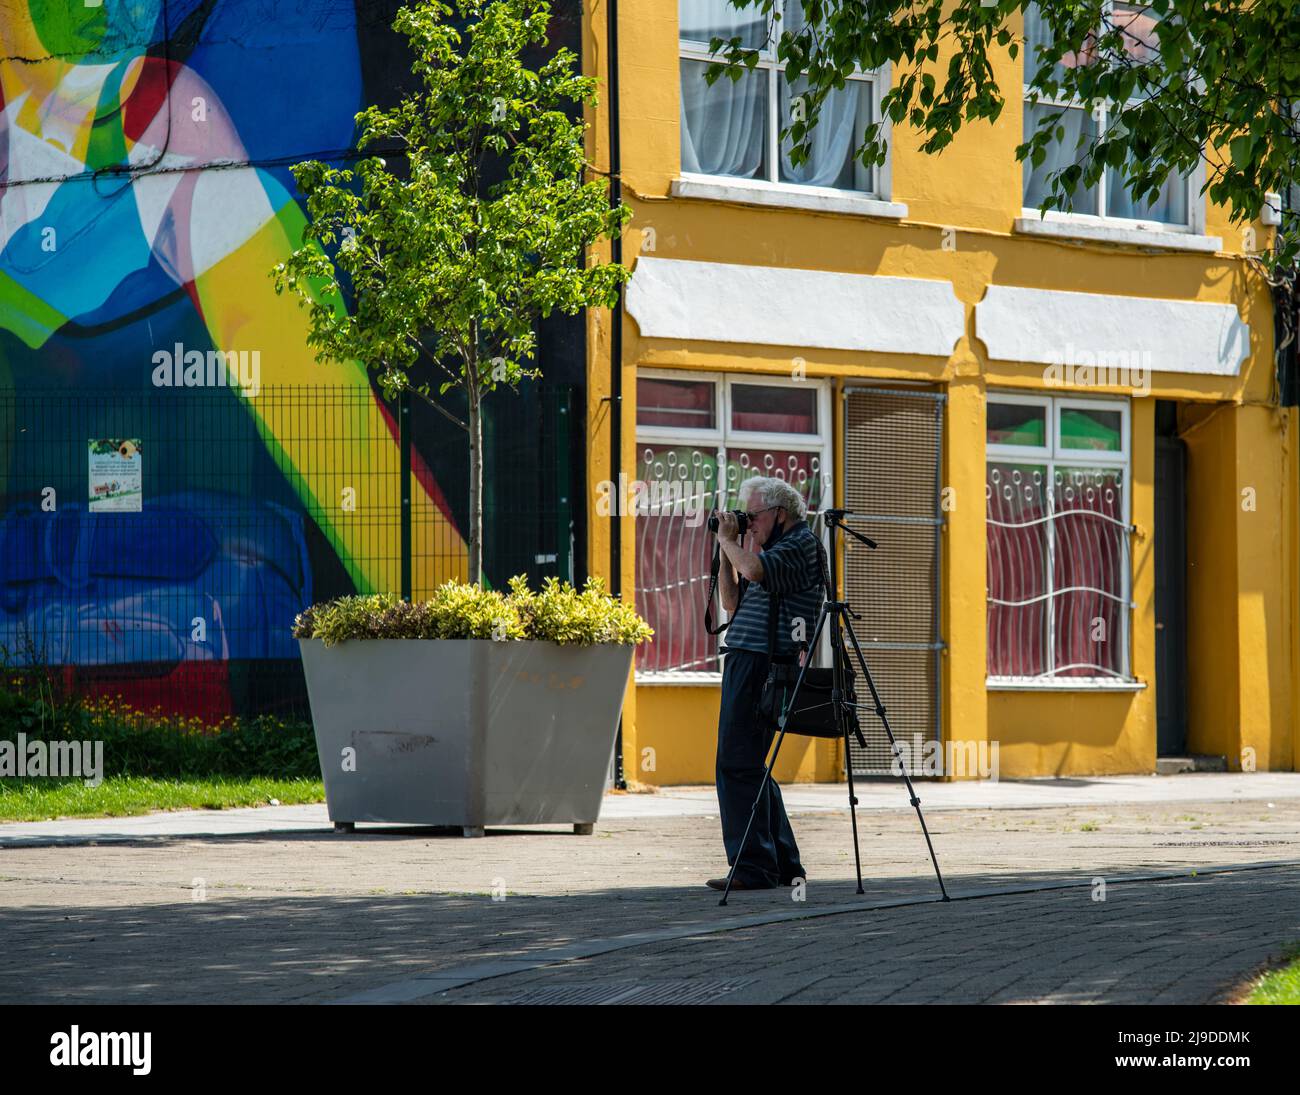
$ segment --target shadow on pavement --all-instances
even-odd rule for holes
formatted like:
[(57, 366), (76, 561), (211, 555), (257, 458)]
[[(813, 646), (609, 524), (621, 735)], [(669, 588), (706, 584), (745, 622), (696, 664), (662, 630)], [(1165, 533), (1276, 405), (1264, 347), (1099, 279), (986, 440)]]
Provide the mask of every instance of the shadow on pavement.
[[(607, 887), (570, 896), (415, 893), (368, 895), (243, 895), (228, 889), (209, 890), (198, 900), (152, 904), (36, 905), (1, 910), (0, 1001), (11, 1003), (325, 1002), (469, 964), (510, 958), (542, 958), (554, 947), (672, 928), (679, 938), (647, 942), (563, 967), (637, 966), (643, 976), (655, 976), (653, 956), (685, 978), (736, 969), (763, 970), (789, 961), (839, 977), (847, 960), (846, 985), (870, 980), (871, 970), (921, 963), (954, 993), (968, 981), (967, 997), (996, 992), (1007, 970), (1034, 984), (1035, 963), (1068, 980), (1080, 971), (1153, 969), (1164, 961), (1188, 974), (1198, 968), (1224, 982), (1235, 969), (1248, 969), (1289, 939), (1300, 938), (1300, 866), (1110, 886), (1106, 901), (1095, 901), (1088, 878), (1051, 872), (979, 873), (952, 877), (949, 890), (963, 898), (1013, 885), (1024, 888), (1069, 880), (1070, 888), (938, 903), (933, 876), (871, 878), (861, 898), (849, 878), (813, 882), (804, 903), (793, 903), (787, 890), (737, 893), (725, 909), (700, 886)], [(865, 906), (903, 899), (917, 903), (874, 910)], [(742, 942), (750, 949), (740, 962), (734, 947)], [(840, 910), (840, 915), (784, 919)], [(797, 941), (803, 957), (785, 953)]]

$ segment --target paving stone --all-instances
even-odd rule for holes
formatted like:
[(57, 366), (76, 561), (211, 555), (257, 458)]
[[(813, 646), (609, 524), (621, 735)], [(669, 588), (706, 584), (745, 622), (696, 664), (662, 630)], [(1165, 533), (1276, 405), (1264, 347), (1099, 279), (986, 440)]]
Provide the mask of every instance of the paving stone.
[[(159, 835), (98, 845), (0, 845), (0, 1002), (334, 1001), (371, 993), (404, 994), (422, 1003), (481, 1002), (563, 982), (755, 979), (753, 984), (716, 1002), (1047, 1000), (1192, 1002), (1220, 997), (1282, 945), (1300, 938), (1300, 868), (1276, 868), (1169, 881), (1108, 885), (1104, 903), (1090, 900), (1091, 881), (1142, 871), (1300, 859), (1300, 780), (1292, 798), (1276, 794), (1272, 810), (1252, 801), (1151, 803), (1012, 810), (948, 809), (932, 827), (948, 886), (953, 893), (986, 893), (1000, 886), (1069, 882), (1069, 889), (871, 910), (872, 901), (930, 899), (938, 890), (910, 809), (874, 811), (864, 832), (864, 896), (856, 895), (846, 817), (828, 812), (794, 813), (794, 826), (812, 878), (805, 903), (792, 902), (788, 891), (738, 892), (724, 909), (701, 883), (722, 870), (716, 821), (689, 816), (609, 819), (599, 840), (529, 828), (471, 841), (425, 833)], [(463, 982), (467, 965), (508, 973), (443, 993), (439, 975)], [(712, 932), (754, 917), (823, 913), (835, 915)], [(620, 936), (667, 929), (679, 936), (610, 949)]]

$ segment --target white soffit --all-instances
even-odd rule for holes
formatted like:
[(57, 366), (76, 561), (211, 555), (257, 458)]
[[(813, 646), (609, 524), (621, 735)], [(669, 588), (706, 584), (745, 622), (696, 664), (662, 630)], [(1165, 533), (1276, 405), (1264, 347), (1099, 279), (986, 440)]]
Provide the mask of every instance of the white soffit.
[(1154, 371), (1227, 376), (1237, 376), (1250, 348), (1250, 327), (1240, 319), (1235, 305), (1039, 289), (994, 285), (976, 307), (976, 332), (993, 360), (1045, 364), (1103, 365), (1122, 361)]
[(947, 281), (656, 258), (640, 256), (627, 291), (627, 310), (637, 322), (643, 337), (921, 354), (947, 358), (965, 331), (964, 307)]

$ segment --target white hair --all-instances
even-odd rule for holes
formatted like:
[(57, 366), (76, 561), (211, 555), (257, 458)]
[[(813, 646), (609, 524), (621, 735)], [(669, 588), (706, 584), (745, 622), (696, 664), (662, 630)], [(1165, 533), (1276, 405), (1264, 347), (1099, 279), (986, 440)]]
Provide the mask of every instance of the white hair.
[(751, 498), (755, 495), (760, 498), (765, 506), (778, 506), (784, 510), (792, 520), (800, 520), (806, 518), (807, 506), (803, 497), (787, 480), (776, 478), (755, 476), (747, 479), (740, 484), (738, 495), (743, 505), (747, 498)]

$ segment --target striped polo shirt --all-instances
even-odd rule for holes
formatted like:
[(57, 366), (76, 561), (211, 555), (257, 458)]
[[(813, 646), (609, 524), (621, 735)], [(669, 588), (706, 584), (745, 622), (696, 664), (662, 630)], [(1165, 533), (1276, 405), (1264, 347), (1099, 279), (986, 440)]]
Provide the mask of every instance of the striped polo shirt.
[[(783, 530), (759, 553), (765, 574), (762, 583), (746, 582), (743, 598), (726, 632), (723, 653), (737, 649), (765, 653), (768, 649), (768, 615), (770, 602), (780, 593), (780, 611), (774, 652), (778, 655), (793, 655), (810, 641), (825, 594), (819, 555), (823, 549), (816, 535), (803, 519)], [(797, 644), (792, 637), (797, 619), (803, 619), (802, 642)]]

